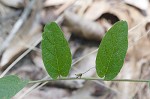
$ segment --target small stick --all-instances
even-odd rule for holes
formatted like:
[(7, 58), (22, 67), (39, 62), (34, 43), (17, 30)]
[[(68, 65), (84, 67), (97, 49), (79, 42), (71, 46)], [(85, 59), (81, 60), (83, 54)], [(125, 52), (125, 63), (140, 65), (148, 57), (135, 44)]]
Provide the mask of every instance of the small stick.
[(76, 0), (69, 0), (69, 2), (68, 2), (60, 7), (60, 8), (55, 11), (55, 14), (58, 15), (60, 14), (69, 7), (73, 4), (74, 4)]
[(94, 68), (96, 67), (92, 67), (86, 71), (82, 73), (75, 74), (76, 76), (76, 78), (81, 78), (83, 74), (87, 73), (89, 71)]
[(13, 38), (20, 28), (24, 22), (27, 18), (29, 14), (31, 11), (32, 7), (35, 2), (35, 0), (33, 0), (28, 4), (30, 5), (26, 5), (28, 6), (24, 9), (24, 11), (19, 20), (17, 20), (17, 21), (13, 27), (13, 28), (10, 32), (8, 36), (2, 45), (1, 44), (0, 51), (0, 56), (4, 50), (8, 47), (10, 42), (11, 42)]

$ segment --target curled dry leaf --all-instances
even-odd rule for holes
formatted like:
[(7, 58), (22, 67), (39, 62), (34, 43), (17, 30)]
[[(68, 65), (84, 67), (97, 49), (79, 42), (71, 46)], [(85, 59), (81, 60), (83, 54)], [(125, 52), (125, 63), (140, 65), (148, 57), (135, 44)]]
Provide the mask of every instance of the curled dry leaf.
[[(84, 15), (84, 18), (91, 20), (98, 20), (100, 18), (105, 18), (107, 20), (112, 22), (113, 23), (114, 23), (119, 20), (126, 20), (128, 23), (129, 27), (131, 27), (134, 21), (138, 22), (136, 21), (141, 20), (141, 18), (143, 18), (142, 14), (136, 9), (122, 2), (107, 1), (103, 0), (104, 1), (95, 1), (91, 6), (90, 8), (89, 6), (89, 10), (88, 8)], [(117, 21), (116, 19), (117, 17)]]
[(98, 0), (94, 2), (93, 3), (87, 10), (84, 15), (84, 17), (85, 19), (94, 20), (98, 19), (103, 13), (109, 10), (109, 3), (104, 0), (100, 0), (102, 1)]
[(145, 30), (147, 31), (150, 30), (150, 21), (148, 21), (145, 26)]
[(104, 34), (104, 28), (97, 23), (96, 22), (87, 20), (80, 17), (74, 13), (67, 11), (65, 13), (65, 19), (68, 24), (69, 28), (70, 26), (70, 31), (71, 31), (77, 35), (84, 38), (91, 40), (95, 40), (100, 41)]
[(62, 4), (65, 4), (63, 3), (67, 2), (67, 0), (46, 0), (44, 3), (44, 7), (55, 6)]
[(8, 6), (18, 8), (24, 7), (25, 5), (25, 1), (23, 0), (1, 0), (1, 2)]
[(142, 10), (147, 10), (149, 5), (149, 0), (124, 0), (126, 3), (134, 6)]
[(77, 10), (77, 14), (81, 16), (83, 16), (84, 12), (86, 12), (86, 8), (87, 10), (88, 8), (93, 2), (93, 0), (82, 0), (80, 1), (75, 5), (79, 7), (78, 8), (77, 7), (75, 13)]

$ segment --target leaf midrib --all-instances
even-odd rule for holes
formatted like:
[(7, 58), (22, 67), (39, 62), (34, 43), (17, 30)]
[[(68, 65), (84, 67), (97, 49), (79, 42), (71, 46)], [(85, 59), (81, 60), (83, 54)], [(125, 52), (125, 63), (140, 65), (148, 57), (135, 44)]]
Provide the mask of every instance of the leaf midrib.
[[(54, 41), (55, 37), (56, 36), (51, 34), (53, 33), (50, 34), (53, 36), (54, 36), (54, 39), (52, 38), (54, 44), (51, 45), (54, 45), (54, 48), (56, 55), (56, 61), (58, 69), (58, 74), (61, 75), (60, 73), (60, 69), (58, 63), (58, 57), (57, 53), (58, 54), (56, 50), (56, 48), (57, 48), (55, 44), (56, 44), (55, 39)], [(48, 37), (46, 33), (46, 37), (51, 44), (51, 41)], [(47, 30), (49, 31), (47, 32), (53, 32), (51, 31)]]

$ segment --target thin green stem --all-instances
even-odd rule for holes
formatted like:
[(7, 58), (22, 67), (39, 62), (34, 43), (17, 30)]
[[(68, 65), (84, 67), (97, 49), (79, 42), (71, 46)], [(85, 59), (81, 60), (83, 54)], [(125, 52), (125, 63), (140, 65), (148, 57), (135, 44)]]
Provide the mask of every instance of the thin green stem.
[(105, 80), (101, 78), (88, 78), (82, 77), (84, 78), (77, 78), (73, 77), (71, 78), (65, 78), (55, 79), (41, 80), (34, 81), (30, 81), (29, 84), (36, 83), (50, 82), (53, 81), (66, 80), (98, 80), (109, 81), (122, 82), (150, 82), (150, 80), (138, 79), (117, 79), (109, 80)]

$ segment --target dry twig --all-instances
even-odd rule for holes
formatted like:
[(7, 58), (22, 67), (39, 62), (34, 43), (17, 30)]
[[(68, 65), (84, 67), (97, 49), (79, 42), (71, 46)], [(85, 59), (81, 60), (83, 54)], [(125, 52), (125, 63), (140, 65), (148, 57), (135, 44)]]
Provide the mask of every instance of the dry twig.
[(10, 32), (8, 36), (2, 45), (1, 44), (0, 51), (0, 55), (1, 55), (3, 51), (7, 48), (14, 37), (15, 35), (18, 31), (24, 22), (27, 18), (31, 10), (33, 5), (35, 2), (35, 0), (32, 0), (27, 6), (24, 10), (24, 11), (20, 18), (15, 24), (13, 28)]

